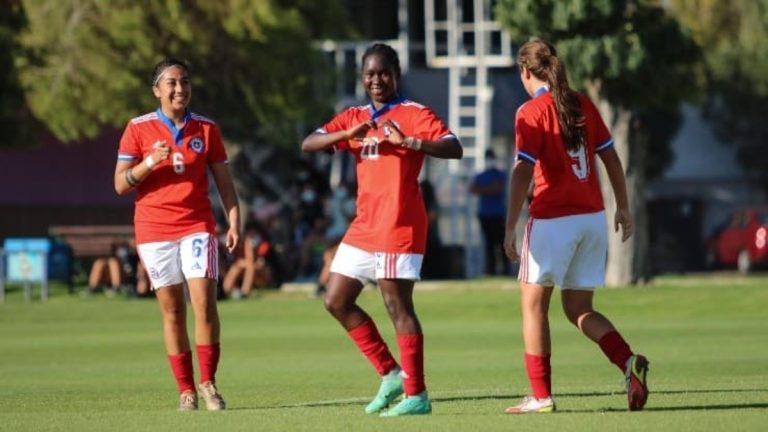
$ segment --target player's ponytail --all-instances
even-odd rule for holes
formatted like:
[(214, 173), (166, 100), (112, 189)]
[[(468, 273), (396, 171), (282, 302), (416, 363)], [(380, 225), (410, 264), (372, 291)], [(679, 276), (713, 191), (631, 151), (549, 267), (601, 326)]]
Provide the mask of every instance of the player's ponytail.
[(570, 151), (575, 151), (586, 144), (585, 117), (582, 111), (578, 94), (570, 88), (564, 66), (557, 56), (555, 48), (548, 42), (539, 39), (535, 39), (523, 44), (518, 53), (518, 65), (527, 69), (537, 78), (548, 83), (554, 99), (560, 128), (566, 148)]

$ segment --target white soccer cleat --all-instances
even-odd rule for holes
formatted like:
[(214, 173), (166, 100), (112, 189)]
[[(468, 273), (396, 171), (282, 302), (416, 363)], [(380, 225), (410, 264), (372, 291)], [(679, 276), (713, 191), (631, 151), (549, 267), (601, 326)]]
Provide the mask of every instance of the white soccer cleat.
[(538, 399), (532, 396), (525, 396), (520, 404), (505, 409), (505, 413), (510, 414), (519, 414), (542, 413), (551, 413), (555, 411), (556, 407), (554, 401), (551, 396), (543, 399)]

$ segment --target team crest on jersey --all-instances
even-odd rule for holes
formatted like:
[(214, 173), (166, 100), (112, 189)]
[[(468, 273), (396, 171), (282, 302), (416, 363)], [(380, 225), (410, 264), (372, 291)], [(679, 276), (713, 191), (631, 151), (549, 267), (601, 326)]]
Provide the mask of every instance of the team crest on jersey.
[(191, 150), (199, 154), (203, 153), (205, 147), (204, 143), (202, 139), (198, 137), (195, 137), (190, 141), (189, 146)]

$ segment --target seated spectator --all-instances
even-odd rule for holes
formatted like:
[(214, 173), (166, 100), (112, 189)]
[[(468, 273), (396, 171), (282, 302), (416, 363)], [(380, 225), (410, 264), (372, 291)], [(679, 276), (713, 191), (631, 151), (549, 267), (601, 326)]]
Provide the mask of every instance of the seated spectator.
[(146, 296), (151, 294), (148, 277), (141, 263), (130, 241), (112, 243), (110, 256), (97, 258), (92, 265), (89, 277), (89, 293), (94, 293), (102, 290), (108, 295), (113, 295), (122, 290), (129, 295), (140, 294)]
[(244, 244), (240, 254), (231, 265), (227, 271), (223, 281), (223, 289), (226, 296), (237, 299), (248, 296), (253, 289), (267, 288), (272, 285), (273, 273), (268, 258), (272, 249), (272, 245), (262, 227), (257, 222), (250, 222), (245, 226)]

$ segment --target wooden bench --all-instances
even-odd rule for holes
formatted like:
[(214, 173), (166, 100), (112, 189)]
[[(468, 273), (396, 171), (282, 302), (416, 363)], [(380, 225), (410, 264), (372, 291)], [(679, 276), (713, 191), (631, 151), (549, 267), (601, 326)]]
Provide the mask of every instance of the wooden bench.
[(49, 235), (62, 240), (69, 244), (75, 258), (90, 258), (104, 256), (110, 256), (112, 253), (112, 244), (120, 242), (128, 242), (132, 243), (134, 235), (134, 227), (130, 225), (65, 225), (61, 226), (49, 226)]

